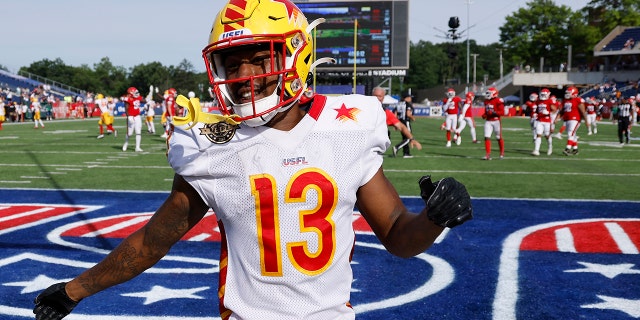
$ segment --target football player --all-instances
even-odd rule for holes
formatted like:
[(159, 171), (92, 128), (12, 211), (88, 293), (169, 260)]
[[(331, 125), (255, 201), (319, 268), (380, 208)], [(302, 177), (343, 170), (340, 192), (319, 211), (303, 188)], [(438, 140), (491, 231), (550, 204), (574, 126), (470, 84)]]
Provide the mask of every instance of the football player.
[(536, 135), (536, 131), (537, 111), (536, 113), (537, 108), (538, 94), (536, 93), (531, 93), (529, 97), (529, 100), (525, 102), (525, 106), (530, 117), (530, 125), (532, 132), (533, 138), (535, 141)]
[(547, 88), (543, 88), (540, 92), (539, 99), (537, 102), (535, 111), (536, 115), (536, 136), (534, 140), (534, 149), (532, 152), (532, 156), (539, 156), (542, 137), (544, 136), (548, 143), (547, 156), (552, 154), (551, 120), (551, 116), (556, 110), (556, 105), (550, 100), (550, 92)]
[(6, 121), (5, 100), (4, 96), (2, 95), (0, 95), (0, 130), (2, 130), (2, 124)]
[[(203, 51), (207, 71), (222, 114), (203, 113), (198, 98), (178, 97), (177, 102), (189, 111), (187, 116), (173, 119), (173, 129), (168, 138), (168, 161), (176, 172), (171, 192), (146, 225), (129, 236), (102, 261), (70, 281), (52, 285), (35, 299), (36, 319), (58, 319), (69, 313), (78, 302), (107, 288), (131, 279), (155, 264), (212, 208), (217, 217), (222, 239), (218, 289), (220, 317), (224, 319), (354, 319), (355, 314), (349, 300), (353, 278), (350, 261), (355, 241), (352, 220), (356, 205), (388, 252), (403, 257), (411, 257), (429, 248), (446, 227), (455, 227), (472, 217), (470, 198), (464, 185), (450, 177), (434, 183), (426, 176), (418, 180), (426, 206), (420, 213), (410, 213), (383, 172), (382, 155), (390, 144), (385, 123), (385, 115), (376, 98), (359, 95), (332, 97), (315, 94), (307, 109), (300, 106), (299, 100), (317, 63), (312, 60), (313, 49), (311, 32), (317, 23), (309, 24), (301, 11), (290, 1), (230, 0), (219, 13), (210, 32), (209, 44)], [(283, 158), (300, 160), (283, 167)]]
[(135, 133), (135, 152), (142, 152), (141, 145), (141, 132), (142, 128), (141, 111), (142, 104), (144, 103), (144, 98), (140, 94), (137, 88), (131, 86), (127, 91), (127, 95), (120, 99), (125, 103), (125, 107), (127, 118), (127, 133), (125, 136), (125, 142), (121, 150), (126, 151), (128, 147), (129, 137)]
[(34, 129), (38, 129), (39, 125), (43, 128), (45, 127), (42, 120), (41, 119), (41, 109), (42, 109), (41, 105), (37, 96), (33, 96), (31, 99), (31, 103), (30, 108), (33, 115), (34, 125)]
[(585, 100), (578, 96), (579, 92), (575, 86), (571, 86), (566, 89), (564, 99), (562, 103), (562, 115), (568, 137), (566, 147), (563, 151), (563, 155), (576, 155), (579, 153), (578, 146), (578, 140), (577, 131), (580, 125), (582, 119), (586, 119), (585, 104)]
[(172, 120), (178, 113), (178, 107), (176, 104), (177, 91), (175, 88), (171, 88), (166, 90), (163, 96), (164, 100), (163, 105), (164, 103), (164, 123), (165, 131), (161, 137), (163, 138), (167, 138), (169, 133), (170, 128), (170, 124)]
[(460, 134), (468, 124), (473, 143), (478, 143), (476, 136), (476, 128), (474, 119), (472, 111), (475, 94), (471, 91), (466, 94), (465, 99), (463, 103), (463, 107), (460, 113), (458, 120), (458, 127), (456, 130), (456, 144), (461, 145), (461, 139)]
[(458, 115), (461, 109), (462, 99), (456, 95), (454, 88), (449, 88), (446, 93), (446, 96), (443, 100), (443, 112), (445, 113), (445, 117), (446, 143), (446, 147), (451, 147), (451, 143), (452, 135), (456, 138), (456, 143), (459, 144), (458, 141), (459, 135), (456, 134), (456, 130), (458, 125)]
[(104, 136), (104, 125), (107, 129), (107, 134), (114, 133), (114, 136), (117, 137), (117, 131), (113, 128), (114, 117), (112, 111), (109, 107), (109, 98), (105, 98), (103, 94), (99, 93), (96, 96), (95, 102), (99, 108), (101, 113), (100, 118), (98, 122), (99, 126), (99, 135), (96, 137), (101, 140)]
[(489, 87), (485, 93), (485, 98), (484, 103), (485, 109), (482, 117), (486, 120), (484, 127), (484, 138), (486, 155), (485, 155), (484, 160), (491, 160), (491, 137), (494, 132), (499, 145), (500, 159), (504, 159), (504, 141), (501, 130), (501, 118), (505, 111), (504, 108), (504, 101), (499, 95), (498, 90), (494, 87)]

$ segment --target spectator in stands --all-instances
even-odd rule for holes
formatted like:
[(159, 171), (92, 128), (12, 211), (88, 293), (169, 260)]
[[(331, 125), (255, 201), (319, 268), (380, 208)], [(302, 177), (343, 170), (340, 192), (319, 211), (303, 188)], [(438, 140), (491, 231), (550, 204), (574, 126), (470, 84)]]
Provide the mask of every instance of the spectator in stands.
[(633, 48), (635, 44), (635, 42), (633, 38), (631, 36), (625, 43), (623, 49), (624, 50), (629, 50)]

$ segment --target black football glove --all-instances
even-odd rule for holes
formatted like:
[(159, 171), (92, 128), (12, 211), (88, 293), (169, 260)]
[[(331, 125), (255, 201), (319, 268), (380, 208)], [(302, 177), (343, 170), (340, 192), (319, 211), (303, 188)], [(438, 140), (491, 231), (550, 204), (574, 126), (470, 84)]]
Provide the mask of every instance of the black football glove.
[(421, 196), (426, 204), (427, 214), (430, 220), (442, 227), (446, 227), (451, 228), (461, 224), (468, 220), (472, 219), (473, 213), (470, 197), (464, 185), (453, 178), (448, 177), (433, 183), (428, 175), (420, 178), (419, 183), (421, 191)]
[(74, 309), (78, 302), (72, 300), (67, 294), (65, 290), (66, 282), (62, 282), (50, 286), (36, 297), (34, 301), (35, 305), (33, 311), (36, 320), (58, 320), (63, 318), (69, 314)]

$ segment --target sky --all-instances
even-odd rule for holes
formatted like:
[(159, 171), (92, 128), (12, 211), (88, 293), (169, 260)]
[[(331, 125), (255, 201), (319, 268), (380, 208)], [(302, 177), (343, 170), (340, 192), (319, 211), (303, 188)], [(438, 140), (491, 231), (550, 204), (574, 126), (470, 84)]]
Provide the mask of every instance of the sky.
[[(4, 36), (0, 50), (0, 63), (12, 72), (17, 72), (19, 68), (44, 59), (54, 60), (60, 58), (66, 65), (75, 66), (87, 65), (91, 68), (103, 58), (108, 57), (113, 65), (127, 68), (156, 61), (166, 66), (177, 66), (186, 58), (199, 73), (206, 70), (200, 53), (207, 43), (213, 19), (226, 2), (222, 0), (109, 0), (105, 1), (85, 0), (2, 0)], [(527, 0), (409, 0), (409, 38), (413, 43), (422, 40), (437, 43), (448, 41), (440, 30), (448, 30), (449, 17), (458, 16), (460, 20), (459, 32), (463, 31), (461, 42), (468, 36), (479, 44), (484, 45), (499, 41), (499, 27), (503, 25), (506, 17), (522, 7), (526, 7)], [(585, 7), (589, 0), (555, 0), (556, 5), (566, 5), (575, 11)]]

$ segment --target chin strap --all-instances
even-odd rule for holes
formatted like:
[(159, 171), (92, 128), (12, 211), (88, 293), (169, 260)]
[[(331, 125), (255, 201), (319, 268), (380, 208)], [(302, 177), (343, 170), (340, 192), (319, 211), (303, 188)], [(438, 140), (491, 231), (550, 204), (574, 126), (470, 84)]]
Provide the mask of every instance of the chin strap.
[(175, 126), (189, 125), (186, 130), (193, 128), (198, 123), (212, 124), (214, 123), (225, 122), (232, 125), (238, 125), (241, 123), (235, 120), (239, 115), (225, 115), (206, 113), (202, 112), (202, 108), (198, 98), (188, 98), (180, 94), (176, 99), (176, 103), (180, 106), (187, 109), (187, 113), (186, 116), (180, 117), (177, 116), (173, 117), (172, 122)]

